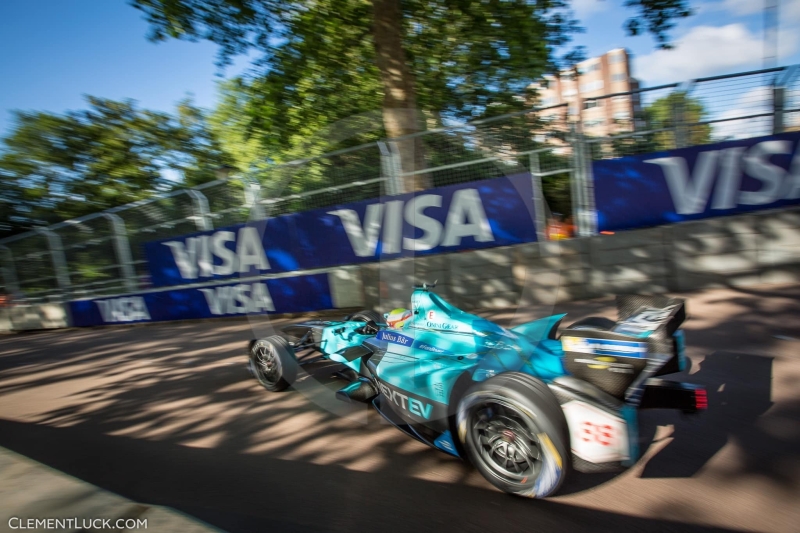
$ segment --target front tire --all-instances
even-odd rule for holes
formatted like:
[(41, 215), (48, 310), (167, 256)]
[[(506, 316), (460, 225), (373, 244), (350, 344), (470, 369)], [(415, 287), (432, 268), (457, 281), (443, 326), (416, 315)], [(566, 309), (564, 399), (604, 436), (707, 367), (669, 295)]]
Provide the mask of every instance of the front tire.
[(363, 310), (350, 315), (347, 319), (351, 321), (361, 321), (367, 323), (371, 321), (377, 323), (375, 324), (384, 322), (384, 317), (376, 311), (372, 310)]
[(296, 379), (298, 364), (293, 349), (283, 337), (276, 335), (263, 339), (256, 340), (252, 345), (249, 354), (249, 363), (251, 372), (262, 386), (271, 392), (279, 392), (289, 387)]
[(569, 437), (566, 421), (558, 401), (543, 382), (527, 374), (505, 373), (473, 386), (460, 401), (457, 413), (458, 434), (470, 460), (487, 480), (502, 491), (524, 497), (543, 498), (556, 492), (563, 482), (569, 467)]

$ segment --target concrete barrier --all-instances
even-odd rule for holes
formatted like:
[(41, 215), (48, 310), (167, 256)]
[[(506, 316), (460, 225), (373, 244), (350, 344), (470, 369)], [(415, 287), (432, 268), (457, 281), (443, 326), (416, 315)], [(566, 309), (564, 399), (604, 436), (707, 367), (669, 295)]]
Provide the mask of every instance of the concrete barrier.
[(764, 284), (800, 282), (800, 207), (703, 220), (561, 241), (537, 243), (441, 255), (413, 260), (391, 261), (361, 266), (366, 306), (384, 312), (392, 307), (408, 306), (408, 291), (414, 282), (440, 280), (436, 291), (455, 305), (465, 309), (551, 304), (621, 293), (657, 294), (723, 286), (744, 287)]
[(12, 331), (12, 325), (10, 317), (10, 310), (7, 308), (0, 308), (0, 334), (5, 333)]
[(0, 310), (0, 332), (21, 331), (64, 328), (70, 326), (68, 313), (65, 306), (61, 304), (21, 304)]
[[(436, 292), (458, 307), (465, 309), (544, 305), (621, 293), (657, 294), (723, 286), (742, 287), (764, 284), (800, 282), (800, 207), (703, 220), (561, 241), (537, 243), (377, 262), (331, 269), (328, 274), (334, 308), (368, 308), (384, 312), (399, 307), (408, 307), (410, 290), (415, 283), (438, 281)], [(18, 305), (0, 312), (0, 332), (58, 328), (70, 326), (66, 307), (58, 304)]]

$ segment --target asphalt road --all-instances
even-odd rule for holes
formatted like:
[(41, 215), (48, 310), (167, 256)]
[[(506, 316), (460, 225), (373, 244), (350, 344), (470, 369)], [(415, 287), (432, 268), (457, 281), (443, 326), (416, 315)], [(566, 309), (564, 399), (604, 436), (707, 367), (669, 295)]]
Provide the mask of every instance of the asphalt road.
[[(132, 500), (175, 508), (226, 531), (376, 531), (383, 533), (398, 531), (800, 531), (800, 303), (800, 286), (722, 289), (687, 295), (690, 318), (685, 325), (693, 367), (687, 379), (709, 387), (709, 411), (696, 418), (668, 411), (649, 411), (642, 416), (645, 455), (635, 467), (619, 475), (574, 475), (558, 497), (540, 501), (510, 497), (495, 490), (469, 465), (417, 443), (385, 424), (375, 412), (334, 401), (332, 393), (338, 386), (330, 363), (315, 364), (294, 390), (275, 394), (262, 390), (245, 370), (245, 346), (251, 336), (269, 333), (270, 323), (239, 320), (43, 332), (0, 337), (0, 445)], [(527, 320), (546, 312), (570, 312), (567, 322), (591, 314), (614, 315), (613, 301), (609, 299), (535, 310), (480, 313), (505, 325)]]

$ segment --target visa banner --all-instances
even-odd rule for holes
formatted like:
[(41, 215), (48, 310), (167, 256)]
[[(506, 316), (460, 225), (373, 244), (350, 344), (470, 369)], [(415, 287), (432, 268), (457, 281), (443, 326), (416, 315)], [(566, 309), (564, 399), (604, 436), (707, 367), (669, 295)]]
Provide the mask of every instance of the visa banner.
[(738, 213), (772, 207), (778, 207), (800, 203), (800, 131), (771, 136), (739, 140), (609, 160), (594, 161), (593, 165), (595, 200), (599, 231), (636, 228)]
[(117, 297), (72, 301), (69, 305), (73, 326), (80, 327), (130, 323), (153, 322), (255, 314), (304, 312), (333, 308), (328, 274), (309, 275), (262, 280), (246, 280), (209, 286), (171, 289)]
[(271, 218), (263, 221), (147, 243), (145, 251), (153, 286), (170, 286), (220, 279), (313, 269), (461, 250), (495, 247), (536, 241), (530, 173), (512, 176), (431, 189), (425, 191), (358, 202)]

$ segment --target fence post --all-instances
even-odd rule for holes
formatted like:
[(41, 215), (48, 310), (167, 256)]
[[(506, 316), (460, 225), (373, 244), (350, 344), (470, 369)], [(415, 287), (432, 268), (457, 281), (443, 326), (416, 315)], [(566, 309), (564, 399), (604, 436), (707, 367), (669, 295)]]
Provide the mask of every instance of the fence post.
[(779, 134), (784, 132), (784, 115), (785, 93), (785, 87), (777, 85), (773, 86), (773, 134)]
[(1, 269), (5, 286), (9, 292), (13, 295), (19, 292), (20, 287), (17, 279), (13, 255), (10, 249), (4, 245), (0, 245), (0, 250), (2, 253), (3, 260)]
[(690, 80), (679, 85), (674, 92), (676, 99), (674, 103), (675, 106), (673, 111), (675, 123), (675, 148), (682, 148), (691, 145), (691, 132), (687, 123), (701, 120), (701, 117), (693, 118), (689, 117), (687, 113), (687, 105), (689, 102), (690, 95), (695, 86), (695, 80)]
[(115, 214), (106, 212), (102, 215), (109, 220), (113, 234), (113, 238), (116, 255), (125, 288), (130, 292), (136, 291), (138, 287), (126, 228), (123, 219)]
[(401, 174), (401, 165), (399, 153), (394, 142), (386, 143), (378, 140), (377, 144), (380, 151), (381, 159), (381, 172), (383, 177), (386, 178), (386, 190), (387, 194), (393, 196), (404, 193), (404, 186)]
[(580, 236), (580, 216), (582, 203), (580, 182), (582, 181), (584, 162), (582, 152), (582, 141), (580, 137), (578, 125), (574, 122), (570, 124), (570, 136), (572, 140), (573, 170), (570, 179), (571, 198), (573, 222), (578, 230)]
[(248, 221), (249, 220), (257, 221), (265, 218), (263, 207), (260, 202), (261, 198), (261, 186), (258, 181), (249, 177), (244, 174), (239, 175), (239, 179), (244, 185), (244, 207), (249, 209)]
[(593, 164), (591, 145), (582, 134), (580, 141), (583, 146), (582, 148), (584, 165), (584, 173), (582, 183), (582, 187), (583, 203), (581, 236), (591, 236), (597, 234), (597, 215), (595, 207)]
[(800, 65), (794, 65), (786, 68), (781, 74), (776, 74), (773, 84), (773, 135), (785, 132), (785, 117), (784, 112), (786, 104), (786, 87), (790, 85), (800, 72)]
[(580, 125), (572, 123), (571, 128), (573, 143), (574, 172), (572, 174), (571, 187), (573, 210), (573, 218), (579, 236), (589, 236), (595, 234), (595, 219), (592, 182), (593, 178), (591, 166), (592, 160), (591, 150), (587, 148), (589, 144), (580, 129)]
[(536, 233), (538, 242), (542, 242), (547, 239), (545, 208), (542, 185), (540, 164), (538, 152), (533, 152), (529, 154), (529, 161), (532, 180), (533, 200)]
[(56, 278), (59, 288), (62, 292), (62, 296), (70, 294), (71, 284), (68, 268), (63, 249), (63, 245), (59, 236), (55, 233), (47, 228), (37, 228), (35, 231), (45, 236), (47, 240), (50, 253)]
[(214, 229), (210, 214), (209, 205), (206, 197), (200, 192), (194, 189), (188, 189), (187, 191), (193, 202), (193, 207), (197, 228), (201, 231), (209, 231)]

